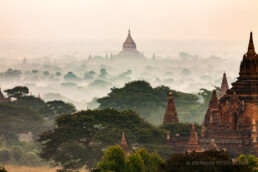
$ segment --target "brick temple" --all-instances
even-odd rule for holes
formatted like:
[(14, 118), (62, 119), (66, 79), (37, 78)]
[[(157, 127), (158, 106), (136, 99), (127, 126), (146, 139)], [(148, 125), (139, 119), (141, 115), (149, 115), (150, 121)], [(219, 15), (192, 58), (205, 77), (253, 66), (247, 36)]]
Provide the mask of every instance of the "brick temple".
[[(217, 96), (216, 90), (213, 90), (209, 105), (203, 121), (201, 135), (199, 139), (193, 125), (190, 138), (182, 137), (178, 135), (174, 137), (170, 137), (168, 133), (165, 143), (171, 145), (175, 153), (182, 153), (186, 151), (201, 151), (213, 149), (216, 150), (226, 150), (231, 158), (235, 158), (242, 154), (253, 154), (258, 157), (257, 131), (258, 109), (258, 56), (255, 51), (252, 34), (251, 32), (247, 53), (245, 53), (241, 62), (239, 76), (235, 82), (233, 83), (231, 88), (229, 88), (226, 76), (224, 72), (221, 87), (221, 88)], [(164, 121), (169, 121), (168, 118), (164, 117)], [(173, 109), (170, 104), (169, 112)], [(165, 115), (166, 117), (167, 111)]]
[(168, 103), (166, 109), (165, 116), (164, 114), (163, 124), (172, 124), (179, 123), (179, 122), (176, 109), (173, 99), (173, 95), (171, 91), (169, 94), (169, 98)]
[[(204, 125), (202, 135), (199, 140), (199, 144), (202, 146), (207, 146), (213, 139), (218, 148), (226, 150), (233, 157), (239, 156), (241, 154), (251, 154), (258, 155), (257, 138), (258, 102), (258, 56), (255, 51), (253, 40), (252, 33), (250, 33), (250, 38), (247, 53), (244, 55), (240, 65), (240, 69), (239, 76), (236, 82), (232, 83), (232, 88), (225, 90), (227, 88), (227, 84), (225, 75), (224, 74), (221, 88), (221, 92), (218, 94), (220, 98), (218, 104), (214, 103), (212, 107), (209, 107), (205, 116)], [(215, 102), (217, 101), (215, 96), (216, 92), (214, 90), (211, 100)], [(210, 121), (207, 121), (209, 115), (210, 117)], [(219, 94), (222, 93), (224, 92), (224, 95)]]

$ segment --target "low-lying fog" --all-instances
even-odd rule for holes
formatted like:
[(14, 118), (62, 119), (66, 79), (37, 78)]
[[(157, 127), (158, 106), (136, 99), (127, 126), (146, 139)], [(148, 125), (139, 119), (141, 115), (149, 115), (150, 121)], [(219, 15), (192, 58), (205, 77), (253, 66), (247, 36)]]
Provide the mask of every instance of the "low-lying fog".
[(214, 89), (214, 86), (220, 86), (223, 72), (226, 71), (229, 83), (235, 81), (238, 74), (240, 62), (247, 49), (248, 40), (240, 41), (162, 41), (155, 40), (141, 41), (136, 41), (137, 49), (145, 55), (146, 59), (141, 59), (134, 61), (129, 58), (122, 59), (111, 57), (120, 52), (123, 40), (118, 41), (94, 41), (82, 42), (78, 41), (70, 42), (59, 41), (53, 42), (0, 42), (0, 83), (2, 90), (19, 85), (25, 85), (29, 87), (31, 94), (36, 95), (40, 94), (43, 99), (48, 100), (60, 99), (75, 104), (78, 109), (96, 108), (97, 104), (91, 103), (93, 99), (106, 96), (112, 87), (121, 87), (126, 83), (133, 80), (145, 80), (151, 83), (152, 86), (165, 85), (173, 89), (184, 92), (197, 93), (200, 88)]

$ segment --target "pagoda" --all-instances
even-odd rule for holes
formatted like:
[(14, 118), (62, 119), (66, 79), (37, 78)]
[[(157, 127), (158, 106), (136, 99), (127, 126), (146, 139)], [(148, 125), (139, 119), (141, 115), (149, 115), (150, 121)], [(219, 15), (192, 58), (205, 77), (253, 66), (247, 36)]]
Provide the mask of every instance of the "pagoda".
[(9, 98), (5, 98), (5, 97), (2, 92), (0, 87), (0, 103), (5, 102), (9, 102)]
[[(222, 82), (223, 92), (226, 91), (222, 97), (220, 97), (219, 103), (214, 103), (214, 108), (218, 107), (218, 111), (216, 109), (209, 111), (210, 105), (205, 116), (204, 122), (205, 126), (205, 130), (199, 140), (199, 144), (204, 147), (211, 143), (212, 138), (219, 149), (226, 149), (228, 153), (231, 157), (236, 157), (242, 154), (251, 154), (258, 155), (257, 136), (258, 105), (258, 56), (255, 51), (252, 34), (251, 31), (247, 53), (244, 54), (240, 65), (240, 69), (239, 76), (236, 81), (232, 84), (232, 88), (228, 89), (227, 88), (226, 76), (224, 77)], [(207, 125), (207, 119), (209, 115), (213, 119), (209, 121), (208, 128)], [(215, 100), (215, 95), (213, 92), (214, 96), (213, 101)]]
[(174, 124), (179, 123), (179, 122), (176, 109), (173, 99), (173, 95), (171, 91), (169, 94), (169, 98), (168, 103), (166, 109), (165, 116), (164, 114), (163, 124)]
[(219, 111), (218, 106), (218, 100), (216, 90), (213, 90), (211, 98), (209, 104), (206, 114), (205, 113), (204, 126), (207, 127), (210, 123), (210, 119), (214, 119), (218, 118), (218, 115), (217, 115)]
[(226, 72), (225, 74), (224, 72), (223, 77), (220, 90), (218, 94), (218, 99), (219, 99), (225, 95), (227, 90), (229, 89), (228, 82), (227, 81)]
[(196, 151), (194, 152), (199, 152), (201, 149), (199, 144), (198, 143), (198, 139), (197, 132), (195, 130), (195, 126), (193, 122), (192, 127), (191, 133), (189, 141), (187, 148), (187, 151), (189, 152)]
[(123, 56), (138, 57), (143, 57), (143, 55), (137, 50), (136, 45), (136, 44), (133, 39), (131, 35), (131, 33), (129, 29), (128, 31), (128, 35), (126, 39), (123, 44), (122, 51), (116, 56)]
[(124, 133), (123, 131), (122, 135), (121, 144), (120, 145), (123, 149), (125, 153), (126, 157), (130, 155), (130, 150), (128, 145), (127, 145)]

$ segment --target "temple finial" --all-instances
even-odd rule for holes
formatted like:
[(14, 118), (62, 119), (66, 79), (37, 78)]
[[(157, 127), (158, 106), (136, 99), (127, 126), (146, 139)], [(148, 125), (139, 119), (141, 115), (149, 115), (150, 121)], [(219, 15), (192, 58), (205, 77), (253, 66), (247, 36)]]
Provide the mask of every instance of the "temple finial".
[(250, 33), (250, 37), (249, 41), (248, 50), (247, 54), (255, 54), (255, 50), (253, 40), (253, 36), (251, 31)]
[(195, 131), (195, 125), (196, 124), (192, 123), (192, 131)]
[(224, 72), (222, 81), (219, 93), (218, 94), (218, 100), (226, 94), (226, 92), (229, 88), (227, 80), (226, 73)]
[(171, 92), (169, 92), (169, 98), (173, 98), (173, 93)]
[(121, 145), (123, 145), (127, 144), (125, 138), (124, 131), (122, 134)]
[(167, 131), (167, 135), (166, 139), (169, 140), (170, 140), (170, 133), (171, 132)]

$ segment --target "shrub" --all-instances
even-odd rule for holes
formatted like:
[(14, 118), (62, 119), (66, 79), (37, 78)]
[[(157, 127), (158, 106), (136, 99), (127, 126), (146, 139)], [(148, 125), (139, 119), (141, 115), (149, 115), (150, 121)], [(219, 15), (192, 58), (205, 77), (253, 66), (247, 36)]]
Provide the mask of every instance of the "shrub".
[(1, 150), (0, 151), (0, 162), (3, 162), (4, 163), (10, 160), (11, 158), (10, 159), (10, 154), (9, 150), (5, 149)]
[(19, 160), (23, 155), (23, 149), (19, 146), (15, 145), (17, 146), (13, 146), (11, 150), (13, 158), (18, 162)]
[(40, 160), (36, 154), (32, 152), (28, 152), (26, 153), (19, 159), (19, 163), (20, 165), (31, 166), (36, 166), (40, 164)]

